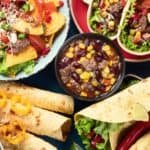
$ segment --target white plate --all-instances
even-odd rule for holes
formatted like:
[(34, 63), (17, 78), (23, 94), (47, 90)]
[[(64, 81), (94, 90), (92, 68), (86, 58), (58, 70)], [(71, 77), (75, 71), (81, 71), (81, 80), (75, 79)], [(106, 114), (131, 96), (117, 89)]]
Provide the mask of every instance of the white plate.
[(22, 72), (18, 74), (15, 78), (8, 77), (0, 75), (0, 80), (17, 80), (21, 79), (26, 78), (37, 73), (46, 67), (49, 63), (53, 61), (53, 60), (57, 54), (60, 48), (63, 44), (67, 36), (69, 28), (70, 17), (69, 13), (69, 9), (68, 4), (66, 0), (64, 0), (64, 6), (60, 9), (60, 13), (61, 12), (65, 15), (66, 19), (66, 24), (64, 28), (62, 30), (57, 36), (58, 37), (56, 37), (50, 52), (44, 57), (40, 58), (37, 63), (32, 73), (27, 75), (28, 74), (26, 74)]

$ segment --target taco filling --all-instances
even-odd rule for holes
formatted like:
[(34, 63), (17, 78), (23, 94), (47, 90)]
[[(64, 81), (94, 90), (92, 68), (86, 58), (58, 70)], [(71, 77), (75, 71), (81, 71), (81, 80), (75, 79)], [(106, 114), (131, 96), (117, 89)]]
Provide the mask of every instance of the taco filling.
[(145, 52), (150, 51), (150, 1), (146, 0), (143, 1), (139, 0), (135, 1), (135, 0), (131, 3), (129, 10), (128, 10), (125, 18), (120, 36), (120, 40), (121, 42), (127, 49), (138, 52)]
[[(55, 33), (64, 25), (65, 21), (64, 16), (57, 11), (60, 6), (57, 2), (50, 1), (38, 0), (2, 0), (0, 3), (0, 74), (8, 76), (16, 76), (20, 72), (31, 73), (33, 70), (38, 60), (43, 56), (47, 55), (50, 49), (51, 44)], [(53, 24), (57, 22), (59, 18), (60, 23), (54, 27)]]
[(126, 0), (94, 0), (92, 4), (91, 16), (90, 16), (89, 20), (90, 26), (94, 31), (99, 33), (108, 37), (111, 37), (116, 35), (118, 31), (118, 25), (119, 25), (122, 14), (123, 8), (124, 8), (126, 4)]

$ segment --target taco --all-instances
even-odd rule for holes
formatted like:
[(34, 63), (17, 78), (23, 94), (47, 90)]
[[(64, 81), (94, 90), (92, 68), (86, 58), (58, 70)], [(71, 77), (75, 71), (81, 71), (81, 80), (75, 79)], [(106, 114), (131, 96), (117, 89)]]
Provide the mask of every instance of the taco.
[[(148, 112), (150, 111), (150, 100), (149, 102), (150, 97), (149, 92), (150, 94), (150, 78), (148, 78), (127, 88), (111, 97), (106, 99), (105, 101), (99, 102), (86, 108), (75, 114), (75, 125), (79, 135), (84, 145), (86, 150), (126, 150), (130, 148), (145, 132), (150, 131), (150, 125), (149, 116)], [(126, 135), (122, 133), (125, 131)]]
[(127, 0), (93, 0), (90, 4), (88, 12), (88, 15), (87, 20), (89, 28), (92, 32), (96, 32), (103, 35), (108, 37), (112, 39), (115, 39), (117, 35), (118, 31), (118, 28), (120, 24), (120, 21), (124, 11), (124, 9), (126, 6)]
[(146, 54), (150, 52), (150, 1), (148, 0), (130, 0), (130, 4), (128, 10), (127, 10), (124, 18), (123, 19), (120, 32), (118, 37), (118, 41), (120, 46), (127, 51), (131, 53), (132, 52), (133, 54), (133, 52), (137, 54)]

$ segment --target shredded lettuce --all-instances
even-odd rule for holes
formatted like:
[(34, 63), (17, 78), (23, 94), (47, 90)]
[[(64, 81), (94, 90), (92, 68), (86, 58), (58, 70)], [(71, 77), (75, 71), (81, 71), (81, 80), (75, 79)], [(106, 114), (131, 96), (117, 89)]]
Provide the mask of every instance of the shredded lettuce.
[(109, 134), (111, 131), (115, 131), (119, 129), (121, 126), (121, 124), (117, 124), (102, 122), (93, 120), (89, 118), (82, 117), (82, 119), (81, 117), (77, 123), (76, 122), (76, 127), (77, 131), (81, 138), (86, 150), (90, 150), (91, 144), (91, 139), (87, 138), (85, 135), (89, 134), (92, 130), (93, 131), (97, 134), (95, 135), (99, 135), (105, 140), (103, 141), (105, 142), (96, 144), (96, 146), (97, 150), (109, 150), (110, 148), (109, 138)]
[(3, 62), (1, 62), (0, 67), (0, 74), (10, 76), (14, 76), (22, 71), (27, 74), (30, 74), (33, 70), (35, 66), (35, 61), (34, 60), (30, 60), (30, 61), (20, 64), (14, 66), (9, 68), (6, 68)]

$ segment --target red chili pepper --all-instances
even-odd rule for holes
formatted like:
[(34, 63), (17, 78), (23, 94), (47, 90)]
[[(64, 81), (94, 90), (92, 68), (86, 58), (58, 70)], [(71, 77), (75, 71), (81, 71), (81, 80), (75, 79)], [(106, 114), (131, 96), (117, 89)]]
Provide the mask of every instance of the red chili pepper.
[(32, 46), (35, 48), (40, 56), (42, 55), (46, 55), (48, 53), (49, 49), (47, 49), (44, 41), (40, 36), (30, 35), (28, 37)]
[(117, 148), (117, 150), (128, 150), (131, 146), (132, 144), (136, 142), (138, 138), (139, 138), (146, 132), (150, 130), (150, 121), (146, 122), (136, 122), (132, 127), (130, 131), (128, 132), (127, 133), (125, 137), (120, 143)]

